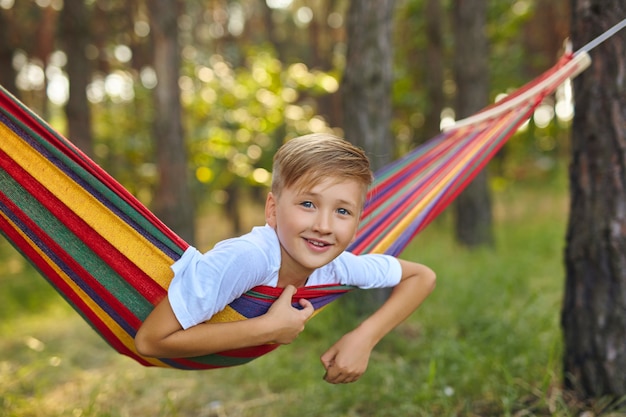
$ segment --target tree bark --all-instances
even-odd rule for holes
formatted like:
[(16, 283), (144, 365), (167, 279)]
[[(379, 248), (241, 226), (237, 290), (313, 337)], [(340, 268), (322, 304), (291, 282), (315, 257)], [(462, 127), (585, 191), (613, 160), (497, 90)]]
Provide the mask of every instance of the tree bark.
[[(571, 197), (565, 256), (566, 278), (564, 301), (561, 318), (565, 345), (564, 360), (564, 376), (566, 387), (574, 390), (583, 398), (606, 396), (620, 397), (626, 395), (626, 129), (626, 33), (622, 30), (592, 52), (593, 65), (574, 80), (576, 108), (572, 132), (572, 158), (569, 172)], [(626, 14), (626, 3), (622, 0), (572, 0), (572, 39), (575, 50), (608, 29)]]
[(188, 181), (187, 166), (187, 155), (184, 140), (181, 113), (182, 112), (178, 82), (181, 64), (180, 47), (178, 41), (178, 19), (181, 13), (182, 2), (167, 0), (148, 0), (154, 51), (154, 64), (158, 82), (154, 90), (156, 111), (153, 125), (157, 152), (156, 156), (159, 181), (154, 204), (155, 214), (166, 224), (188, 242), (193, 242), (195, 237), (194, 222), (194, 206)]
[(69, 95), (65, 110), (68, 126), (67, 134), (71, 141), (88, 155), (93, 156), (93, 139), (91, 129), (91, 115), (89, 103), (86, 93), (87, 87), (91, 79), (91, 66), (85, 52), (90, 39), (89, 22), (88, 12), (84, 0), (65, 0), (60, 19), (60, 37), (63, 43), (67, 58), (66, 70), (69, 78)]
[(382, 167), (393, 159), (393, 141), (391, 137), (390, 127), (392, 111), (391, 106), (392, 67), (393, 61), (392, 34), (394, 0), (363, 0), (350, 2), (347, 20), (347, 35), (348, 41), (346, 63), (342, 85), (343, 112), (344, 116), (343, 125), (346, 139), (364, 149), (370, 157), (374, 170)]
[[(455, 42), (454, 69), (457, 88), (456, 105), (456, 118), (460, 119), (469, 116), (485, 107), (489, 102), (488, 45), (486, 30), (487, 2), (483, 0), (454, 0), (454, 38)], [(457, 198), (454, 205), (455, 211), (455, 231), (458, 242), (469, 247), (474, 247), (493, 244), (492, 215), (491, 198), (488, 183), (488, 176), (487, 171), (483, 169)]]
[(15, 96), (19, 96), (16, 85), (16, 72), (13, 66), (13, 55), (15, 51), (15, 47), (12, 41), (12, 32), (13, 26), (11, 17), (9, 15), (11, 11), (0, 10), (0, 84)]
[(428, 40), (426, 50), (425, 77), (428, 100), (424, 126), (424, 132), (425, 138), (432, 138), (440, 133), (440, 129), (441, 113), (444, 107), (445, 98), (443, 90), (444, 76), (444, 59), (443, 22), (443, 12), (440, 0), (427, 0), (424, 7), (424, 12), (426, 16), (426, 35)]

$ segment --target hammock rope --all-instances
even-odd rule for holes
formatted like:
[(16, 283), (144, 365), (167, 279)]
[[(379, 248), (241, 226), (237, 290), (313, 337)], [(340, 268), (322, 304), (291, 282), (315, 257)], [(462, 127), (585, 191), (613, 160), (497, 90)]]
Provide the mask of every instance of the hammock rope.
[[(157, 359), (141, 357), (135, 350), (133, 338), (142, 321), (165, 295), (172, 276), (170, 267), (189, 246), (157, 218), (114, 179), (71, 143), (0, 86), (0, 231), (113, 348), (143, 365), (187, 369), (209, 369), (243, 364), (274, 349), (279, 345), (268, 345), (187, 359)], [(396, 255), (453, 200), (529, 117), (544, 97), (552, 93), (563, 81), (581, 71), (590, 63), (585, 52), (576, 55), (568, 54), (551, 69), (501, 102), (487, 108), (468, 123), (460, 123), (376, 173), (356, 239), (349, 249), (355, 253), (384, 253)], [(241, 320), (265, 313), (282, 289), (257, 286), (212, 318), (212, 322)], [(352, 288), (337, 285), (299, 288), (293, 301), (303, 297), (310, 299), (317, 311)]]

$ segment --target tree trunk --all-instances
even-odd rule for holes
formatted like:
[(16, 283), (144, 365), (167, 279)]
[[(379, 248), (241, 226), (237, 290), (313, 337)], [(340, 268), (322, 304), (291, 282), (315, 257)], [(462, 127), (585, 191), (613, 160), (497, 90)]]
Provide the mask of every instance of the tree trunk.
[(148, 0), (153, 43), (155, 67), (158, 83), (154, 90), (156, 107), (154, 125), (154, 131), (157, 147), (157, 167), (159, 174), (159, 182), (154, 203), (154, 211), (157, 216), (184, 239), (192, 243), (195, 237), (194, 224), (194, 206), (188, 181), (187, 166), (187, 155), (183, 135), (181, 112), (180, 92), (178, 82), (181, 64), (180, 49), (178, 41), (178, 18), (180, 17), (182, 4), (178, 1), (166, 0)]
[(93, 156), (93, 140), (91, 130), (91, 113), (86, 91), (91, 78), (91, 67), (85, 53), (87, 45), (90, 41), (89, 20), (84, 0), (65, 0), (60, 18), (60, 37), (65, 49), (67, 60), (66, 69), (69, 80), (69, 97), (65, 109), (68, 126), (67, 134), (69, 139), (88, 155)]
[[(347, 49), (346, 66), (341, 88), (341, 95), (343, 102), (343, 126), (346, 139), (364, 149), (370, 158), (372, 169), (376, 170), (393, 160), (393, 144), (390, 127), (392, 113), (391, 106), (391, 92), (393, 69), (392, 31), (394, 0), (361, 0), (350, 2), (347, 19)], [(357, 298), (348, 298), (352, 308), (358, 316), (368, 314), (386, 299), (390, 291), (385, 289), (358, 292)]]
[(362, 0), (350, 2), (347, 20), (347, 36), (348, 40), (346, 66), (341, 86), (344, 112), (343, 125), (346, 139), (364, 149), (370, 157), (374, 170), (381, 167), (393, 159), (393, 143), (390, 130), (391, 114), (391, 92), (393, 69), (392, 31), (394, 0)]
[(441, 113), (444, 107), (444, 103), (445, 99), (443, 90), (444, 76), (444, 55), (442, 15), (443, 15), (442, 6), (439, 0), (427, 0), (424, 7), (424, 12), (426, 16), (426, 35), (428, 40), (426, 50), (425, 77), (428, 101), (427, 111), (425, 116), (424, 131), (425, 138), (432, 138), (440, 133), (440, 129)]
[[(457, 88), (456, 105), (456, 118), (460, 119), (469, 116), (485, 107), (489, 102), (488, 49), (488, 42), (486, 34), (486, 26), (487, 4), (486, 0), (455, 0), (453, 8), (454, 12), (454, 37), (455, 41), (454, 70)], [(491, 199), (489, 190), (487, 170), (483, 170), (457, 198), (455, 204), (455, 231), (458, 242), (469, 247), (493, 244), (492, 217)]]
[(16, 72), (13, 66), (13, 56), (15, 49), (15, 47), (12, 41), (12, 34), (13, 26), (11, 17), (9, 15), (10, 11), (0, 9), (0, 84), (15, 96), (19, 96), (16, 85)]
[[(621, 31), (594, 50), (592, 66), (574, 80), (576, 108), (572, 132), (572, 159), (570, 167), (570, 183), (571, 201), (565, 253), (566, 279), (562, 318), (565, 346), (564, 359), (564, 374), (566, 387), (575, 390), (583, 398), (593, 398), (607, 395), (618, 397), (626, 395), (626, 134), (626, 33)], [(626, 3), (622, 0), (572, 0), (572, 38), (575, 50), (609, 28), (626, 14)]]

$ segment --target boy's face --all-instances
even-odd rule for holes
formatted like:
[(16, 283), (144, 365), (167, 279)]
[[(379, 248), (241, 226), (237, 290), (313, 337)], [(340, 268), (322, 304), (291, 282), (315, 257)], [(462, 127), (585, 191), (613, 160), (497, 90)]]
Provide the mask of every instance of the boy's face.
[(363, 185), (353, 180), (343, 180), (330, 177), (308, 190), (299, 189), (295, 187), (285, 187), (277, 197), (270, 192), (266, 204), (266, 222), (276, 230), (281, 246), (281, 279), (284, 274), (286, 279), (295, 281), (307, 278), (313, 270), (327, 264), (345, 250), (355, 237), (363, 204)]

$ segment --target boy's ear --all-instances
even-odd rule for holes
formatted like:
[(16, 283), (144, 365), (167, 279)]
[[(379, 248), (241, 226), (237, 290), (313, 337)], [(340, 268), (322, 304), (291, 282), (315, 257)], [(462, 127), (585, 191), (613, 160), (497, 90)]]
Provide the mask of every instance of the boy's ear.
[(273, 228), (277, 227), (276, 226), (276, 198), (271, 191), (267, 196), (265, 207), (265, 220), (267, 224)]

